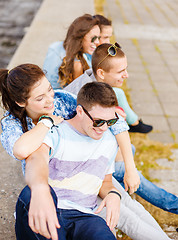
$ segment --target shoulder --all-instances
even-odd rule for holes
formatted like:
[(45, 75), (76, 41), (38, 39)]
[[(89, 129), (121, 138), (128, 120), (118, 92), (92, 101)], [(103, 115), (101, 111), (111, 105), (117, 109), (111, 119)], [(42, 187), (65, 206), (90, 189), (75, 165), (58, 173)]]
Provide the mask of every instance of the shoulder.
[(114, 92), (117, 94), (124, 94), (125, 96), (125, 91), (124, 93), (123, 89), (117, 87), (113, 87)]
[(64, 118), (71, 118), (75, 115), (76, 111), (75, 112), (77, 104), (76, 97), (75, 95), (70, 93), (63, 90), (56, 90), (55, 92), (54, 103), (55, 109), (54, 114), (56, 115), (60, 115)]
[(49, 49), (56, 51), (65, 50), (63, 46), (63, 41), (58, 41), (56, 42), (55, 42), (51, 44), (50, 43)]
[(11, 114), (8, 112), (7, 111), (4, 115), (3, 119), (1, 121), (2, 130), (4, 130), (10, 127), (13, 128), (11, 127), (15, 127), (21, 125), (20, 122), (20, 120), (16, 118)]
[(19, 120), (17, 119), (12, 115), (7, 112), (1, 122), (2, 131), (1, 136), (1, 141), (2, 145), (6, 151), (7, 151), (9, 155), (15, 158), (13, 154), (13, 147), (15, 143), (18, 139), (23, 133), (22, 126)]
[(73, 75), (74, 79), (78, 78), (79, 76), (83, 74), (83, 67), (81, 61), (74, 61), (74, 71)]
[(83, 72), (83, 69), (82, 64), (80, 60), (75, 60), (74, 63), (74, 70), (81, 70), (81, 68)]
[(67, 102), (71, 100), (72, 100), (76, 101), (76, 97), (77, 99), (76, 95), (73, 94), (64, 90), (60, 89), (57, 89), (53, 92), (55, 92), (55, 97), (54, 95), (55, 101), (59, 99), (62, 100), (67, 101)]

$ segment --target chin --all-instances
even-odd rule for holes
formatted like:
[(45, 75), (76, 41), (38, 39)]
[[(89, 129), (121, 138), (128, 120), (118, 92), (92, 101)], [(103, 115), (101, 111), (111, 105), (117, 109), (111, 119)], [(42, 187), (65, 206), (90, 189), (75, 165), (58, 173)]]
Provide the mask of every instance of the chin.
[(100, 134), (94, 134), (92, 138), (96, 140), (98, 140), (102, 138), (103, 134), (104, 133)]
[(119, 88), (122, 87), (123, 83), (118, 83), (118, 85), (117, 83), (115, 87)]
[(91, 48), (88, 52), (88, 54), (92, 55), (96, 48)]

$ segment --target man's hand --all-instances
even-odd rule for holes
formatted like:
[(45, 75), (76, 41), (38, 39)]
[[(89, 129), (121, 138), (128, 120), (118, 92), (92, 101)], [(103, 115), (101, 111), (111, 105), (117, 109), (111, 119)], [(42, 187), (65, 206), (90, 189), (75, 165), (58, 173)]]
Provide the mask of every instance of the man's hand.
[(29, 212), (29, 225), (33, 231), (40, 234), (45, 237), (49, 239), (52, 238), (52, 240), (58, 240), (57, 228), (60, 228), (56, 212), (56, 210), (52, 197), (50, 193), (50, 190), (48, 185), (47, 185), (40, 184), (35, 187), (33, 187), (33, 189), (31, 193), (31, 198)]
[(95, 213), (98, 214), (105, 206), (106, 208), (106, 222), (109, 227), (111, 231), (115, 228), (118, 223), (120, 212), (120, 198), (117, 194), (113, 193), (109, 193), (103, 200), (98, 208)]
[(139, 187), (140, 182), (140, 178), (139, 176), (136, 168), (133, 168), (132, 171), (126, 171), (125, 169), (124, 180), (125, 191), (128, 191), (129, 193), (130, 194), (134, 194), (132, 193), (136, 192)]

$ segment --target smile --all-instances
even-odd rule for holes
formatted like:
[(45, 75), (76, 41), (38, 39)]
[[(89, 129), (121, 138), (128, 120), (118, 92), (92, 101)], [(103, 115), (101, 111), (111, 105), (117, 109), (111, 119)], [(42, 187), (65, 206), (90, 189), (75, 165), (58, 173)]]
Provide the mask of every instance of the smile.
[(102, 131), (98, 129), (93, 128), (96, 133), (100, 135), (103, 134), (103, 131)]

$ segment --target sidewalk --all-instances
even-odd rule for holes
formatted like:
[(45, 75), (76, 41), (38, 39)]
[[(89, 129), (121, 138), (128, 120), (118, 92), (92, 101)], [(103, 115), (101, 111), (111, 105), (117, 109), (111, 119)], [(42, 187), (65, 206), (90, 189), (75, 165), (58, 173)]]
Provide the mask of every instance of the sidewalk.
[(107, 0), (104, 6), (104, 14), (112, 19), (116, 40), (121, 44), (128, 58), (128, 69), (130, 76), (128, 80), (128, 87), (130, 88), (131, 98), (134, 110), (144, 121), (153, 124), (154, 130), (149, 135), (151, 139), (160, 141), (165, 143), (178, 142), (178, 63), (178, 17), (176, 14), (178, 11), (178, 5), (175, 1), (159, 0), (148, 1), (138, 0), (132, 1), (116, 0)]
[[(146, 1), (142, 0), (129, 1), (121, 0), (106, 0), (103, 6), (103, 11), (104, 15), (112, 20), (115, 38), (121, 45), (128, 59), (128, 69), (129, 77), (127, 81), (127, 85), (130, 90), (131, 99), (134, 111), (146, 122), (153, 125), (154, 130), (148, 134), (150, 139), (166, 143), (171, 143), (178, 142), (178, 56), (178, 17), (176, 13), (178, 12), (178, 5), (175, 1), (159, 0)], [(170, 169), (156, 170), (150, 170), (150, 178), (156, 178), (160, 180), (157, 185), (177, 195), (178, 197), (178, 150), (176, 149), (173, 154), (175, 160), (171, 162), (166, 159), (158, 159), (157, 163)], [(164, 227), (171, 238), (178, 239), (178, 233), (176, 233), (174, 227), (170, 228)]]
[[(140, 0), (106, 0), (103, 6), (105, 16), (112, 19), (116, 39), (123, 47), (128, 59), (128, 65), (129, 77), (127, 84), (130, 89), (131, 98), (134, 110), (144, 121), (154, 126), (154, 131), (148, 135), (151, 139), (160, 141), (164, 143), (169, 143), (178, 142), (178, 63), (177, 59), (178, 53), (178, 17), (176, 14), (178, 11), (178, 4), (173, 0), (154, 0), (150, 1)], [(81, 0), (70, 0), (64, 1), (60, 0), (44, 0), (39, 11), (32, 23), (10, 63), (9, 68), (25, 62), (31, 62), (42, 66), (47, 49), (50, 43), (57, 40), (63, 40), (67, 29), (70, 23), (77, 17), (85, 13), (89, 13), (94, 14), (94, 0), (83, 1)], [(13, 214), (16, 200), (18, 195), (24, 184), (20, 163), (8, 156), (0, 145), (1, 157), (0, 162), (1, 166), (0, 187), (1, 187), (0, 198), (0, 240), (10, 239), (14, 240), (14, 219)], [(178, 151), (175, 151), (175, 160), (171, 167), (175, 170), (164, 170), (168, 172), (151, 172), (151, 174), (163, 180), (167, 178), (168, 182), (162, 181), (159, 185), (178, 195), (178, 190), (176, 186), (178, 182)], [(175, 235), (174, 239), (178, 239)]]

